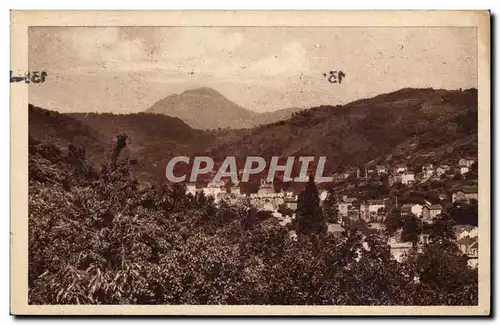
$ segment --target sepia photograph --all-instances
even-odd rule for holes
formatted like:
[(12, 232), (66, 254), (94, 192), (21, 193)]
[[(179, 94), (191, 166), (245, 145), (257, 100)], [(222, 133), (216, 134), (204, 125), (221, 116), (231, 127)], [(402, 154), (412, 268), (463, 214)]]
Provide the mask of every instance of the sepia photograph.
[(489, 12), (294, 12), (222, 12), (206, 13), (63, 12), (12, 12), (13, 57), (10, 75), (12, 124), (11, 313), (28, 314), (456, 314), (487, 315), (490, 311), (490, 191)]

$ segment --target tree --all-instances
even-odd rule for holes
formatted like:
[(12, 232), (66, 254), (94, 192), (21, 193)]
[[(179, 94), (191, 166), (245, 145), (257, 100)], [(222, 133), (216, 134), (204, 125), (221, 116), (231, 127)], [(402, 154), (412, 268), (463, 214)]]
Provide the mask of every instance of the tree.
[(476, 179), (477, 181), (478, 175), (478, 166), (477, 162), (474, 162), (471, 166), (469, 171), (466, 175), (466, 178), (471, 180)]
[(463, 180), (463, 176), (460, 172), (456, 172), (454, 175), (453, 180)]
[(420, 221), (414, 214), (410, 213), (411, 214), (406, 215), (403, 220), (402, 231), (402, 239), (403, 241), (412, 242), (415, 246), (418, 241), (419, 237), (419, 236), (422, 230), (422, 226)]
[(329, 190), (327, 198), (325, 200), (322, 205), (323, 214), (326, 221), (332, 223), (339, 223), (339, 212), (337, 207), (337, 203), (335, 199), (335, 198)]
[(116, 137), (116, 142), (112, 149), (112, 153), (111, 160), (112, 165), (115, 166), (116, 164), (117, 159), (121, 152), (127, 145), (127, 138), (128, 138), (126, 134), (121, 134)]
[(367, 223), (364, 219), (358, 218), (360, 219), (356, 219), (350, 220), (345, 224), (346, 231), (349, 233), (359, 233), (363, 234), (367, 233), (369, 229)]
[(286, 204), (283, 204), (279, 205), (277, 212), (281, 213), (284, 216), (292, 216), (294, 212), (295, 211), (289, 208), (288, 208)]
[(398, 208), (392, 208), (387, 215), (387, 216), (385, 220), (385, 224), (387, 232), (391, 235), (399, 228), (402, 226), (401, 213), (400, 209)]
[(462, 254), (455, 243), (449, 240), (442, 241), (431, 241), (430, 244), (426, 245), (422, 254), (418, 254), (404, 263), (411, 266), (409, 271), (419, 279), (419, 285), (415, 287), (412, 299), (412, 304), (421, 305), (477, 305), (478, 301), (478, 278), (477, 269), (472, 269), (467, 266), (467, 257)]
[(478, 226), (478, 205), (476, 200), (471, 200), (471, 203), (457, 203), (448, 208), (446, 212), (449, 214), (456, 224), (463, 225), (469, 225)]
[[(368, 233), (364, 220), (354, 221), (341, 238), (325, 233), (303, 236), (297, 241), (289, 237), (289, 230), (281, 225), (277, 219), (244, 205), (215, 204), (200, 191), (194, 196), (186, 195), (183, 187), (166, 185), (139, 187), (127, 164), (119, 161), (115, 169), (94, 173), (79, 173), (75, 167), (90, 164), (79, 152), (73, 152), (67, 157), (62, 150), (33, 140), (29, 153), (29, 249), (28, 300), (30, 304), (165, 304), (340, 305), (477, 305), (478, 272), (468, 268), (466, 259), (447, 235), (425, 247), (423, 253), (413, 251), (409, 259), (401, 264), (391, 258), (390, 248), (381, 237)], [(324, 224), (314, 183), (309, 182), (301, 195), (301, 214), (312, 218), (298, 219), (310, 229), (321, 228)], [(437, 222), (435, 233), (447, 233), (448, 225)], [(71, 189), (62, 186), (63, 180), (72, 179)]]
[(436, 242), (440, 242), (451, 241), (455, 238), (455, 234), (453, 228), (456, 224), (450, 214), (446, 211), (445, 211), (439, 215), (430, 226), (429, 233), (429, 239)]
[(303, 234), (322, 233), (326, 232), (326, 225), (322, 211), (320, 206), (320, 202), (318, 190), (311, 175), (307, 184), (303, 191), (300, 194), (298, 199), (297, 214), (297, 225), (298, 227), (297, 232)]

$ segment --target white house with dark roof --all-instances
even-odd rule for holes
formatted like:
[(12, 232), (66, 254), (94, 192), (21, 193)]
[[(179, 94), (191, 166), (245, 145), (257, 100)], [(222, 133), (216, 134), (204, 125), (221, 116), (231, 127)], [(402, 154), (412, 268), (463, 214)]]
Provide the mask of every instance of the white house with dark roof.
[(404, 173), (408, 171), (408, 168), (406, 164), (396, 164), (392, 169), (392, 173), (395, 174)]
[(343, 196), (341, 200), (337, 203), (337, 206), (340, 216), (344, 216), (344, 217), (348, 216), (350, 207), (353, 207), (356, 200), (356, 198), (352, 197)]
[(470, 171), (470, 167), (469, 166), (461, 165), (456, 168), (456, 172), (457, 172), (463, 175), (464, 174), (468, 173)]
[(470, 157), (464, 157), (460, 159), (458, 163), (459, 166), (463, 166), (470, 167), (474, 164), (476, 160), (474, 158)]
[(360, 206), (360, 217), (367, 221), (369, 221), (377, 218), (380, 213), (386, 210), (387, 204), (386, 205), (387, 200), (377, 199), (375, 200), (367, 200), (361, 203)]
[(401, 207), (401, 216), (403, 217), (410, 214), (410, 213), (413, 214), (418, 217), (422, 217), (423, 207), (421, 204), (406, 204)]
[(441, 165), (436, 168), (436, 175), (439, 176), (443, 175), (444, 174), (449, 170), (452, 168), (448, 165)]
[(433, 204), (427, 201), (426, 201), (423, 207), (422, 212), (422, 217), (425, 221), (429, 222), (433, 222), (433, 221), (436, 217), (442, 213), (443, 209), (442, 205), (440, 204)]
[(470, 203), (471, 200), (478, 200), (478, 190), (477, 186), (463, 186), (455, 190), (452, 194), (452, 203), (459, 202), (463, 202)]

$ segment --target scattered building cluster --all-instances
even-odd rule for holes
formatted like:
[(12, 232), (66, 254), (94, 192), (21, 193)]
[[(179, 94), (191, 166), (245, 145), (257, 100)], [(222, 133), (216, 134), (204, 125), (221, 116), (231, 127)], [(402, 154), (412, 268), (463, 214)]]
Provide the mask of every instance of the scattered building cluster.
[[(412, 214), (425, 223), (431, 224), (443, 213), (443, 202), (462, 202), (469, 203), (473, 200), (478, 200), (478, 186), (458, 186), (450, 193), (439, 193), (437, 202), (424, 199), (420, 202), (399, 204), (397, 198), (382, 197), (374, 199), (360, 199), (355, 194), (349, 195), (334, 195), (334, 204), (338, 218), (337, 222), (328, 224), (328, 231), (334, 235), (341, 236), (344, 231), (345, 221), (355, 221), (362, 220), (366, 222), (369, 228), (385, 237), (395, 260), (402, 261), (411, 249), (421, 250), (424, 245), (429, 241), (428, 235), (422, 234), (416, 243), (402, 241), (400, 228), (392, 237), (385, 236), (385, 227), (384, 222), (389, 212), (396, 208), (403, 218)], [(298, 194), (293, 190), (283, 190), (276, 192), (273, 183), (262, 180), (256, 193), (244, 194), (238, 184), (214, 183), (199, 187), (194, 184), (188, 184), (186, 190), (194, 196), (201, 191), (206, 196), (212, 196), (216, 203), (223, 201), (233, 204), (243, 203), (251, 205), (262, 211), (271, 212), (273, 216), (279, 219), (280, 224), (285, 225), (291, 222), (294, 218), (298, 203)], [(360, 183), (376, 180), (376, 176), (386, 176), (390, 187), (400, 183), (410, 187), (415, 184), (435, 180), (443, 180), (443, 175), (449, 175), (450, 179), (457, 173), (463, 174), (468, 173), (476, 160), (471, 158), (461, 158), (455, 166), (441, 164), (427, 163), (422, 165), (418, 172), (403, 163), (392, 166), (379, 165), (366, 167), (363, 174), (360, 169), (355, 170), (355, 179)], [(477, 267), (478, 249), (478, 238), (477, 227), (467, 226), (457, 226), (456, 231), (456, 242), (461, 251), (469, 257), (469, 264), (473, 267)], [(352, 172), (334, 174), (334, 179), (344, 181), (352, 176)], [(330, 196), (326, 189), (319, 188), (320, 205)], [(283, 207), (293, 212), (289, 215), (284, 215), (279, 212)], [(347, 189), (354, 188), (353, 184), (348, 184)]]
[(293, 190), (285, 191), (275, 192), (273, 183), (262, 180), (260, 186), (256, 193), (244, 194), (242, 193), (238, 184), (229, 185), (222, 181), (219, 183), (208, 183), (208, 185), (204, 187), (197, 187), (196, 184), (188, 184), (186, 187), (186, 193), (189, 193), (194, 196), (199, 192), (203, 192), (205, 196), (212, 196), (216, 202), (225, 201), (231, 204), (243, 203), (247, 203), (255, 207), (260, 210), (275, 212), (283, 205), (290, 209), (295, 210), (297, 206), (298, 195)]

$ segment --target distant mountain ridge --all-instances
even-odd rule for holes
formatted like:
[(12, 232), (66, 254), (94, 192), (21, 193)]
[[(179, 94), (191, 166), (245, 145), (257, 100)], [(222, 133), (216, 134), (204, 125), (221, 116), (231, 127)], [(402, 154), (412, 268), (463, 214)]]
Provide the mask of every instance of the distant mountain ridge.
[[(409, 161), (417, 158), (428, 159), (430, 153), (437, 159), (457, 158), (461, 154), (477, 156), (477, 90), (444, 90), (408, 88), (370, 98), (358, 100), (344, 105), (315, 107), (298, 113), (289, 119), (258, 127), (244, 131), (211, 149), (209, 155), (216, 157), (222, 157), (229, 155), (240, 157), (255, 155), (264, 157), (279, 156), (327, 156), (329, 170), (340, 170), (365, 163), (368, 161), (390, 155), (394, 161)], [(420, 158), (414, 155), (420, 152)]]
[[(248, 129), (222, 130), (204, 130), (194, 129), (180, 119), (160, 114), (98, 114), (94, 113), (62, 114), (29, 105), (29, 135), (38, 140), (46, 140), (61, 146), (71, 143), (84, 145), (92, 161), (103, 161), (117, 135), (123, 133), (130, 137), (123, 156), (138, 159), (134, 170), (140, 180), (164, 181), (165, 166), (170, 159), (177, 155), (209, 155), (219, 164), (226, 156), (236, 156), (239, 161), (246, 156), (255, 155), (266, 157), (275, 156), (326, 156), (328, 170), (346, 169), (374, 160), (390, 163), (434, 160), (439, 163), (453, 162), (462, 156), (477, 156), (477, 90), (402, 89), (394, 92), (356, 101), (345, 105), (315, 107), (295, 113), (291, 118)], [(218, 95), (202, 90), (203, 95), (211, 98)]]
[(212, 88), (204, 87), (185, 91), (180, 94), (174, 94), (166, 97), (158, 101), (144, 112), (149, 113), (161, 114), (179, 118), (185, 122), (190, 126), (197, 129), (216, 129), (220, 128), (243, 129), (271, 123), (288, 118), (295, 112), (302, 110), (298, 108), (283, 109), (272, 112), (258, 113), (244, 108), (234, 103)]

